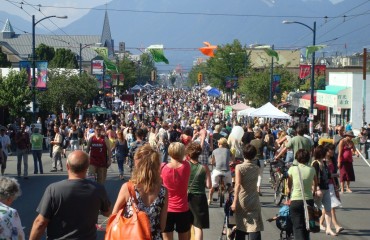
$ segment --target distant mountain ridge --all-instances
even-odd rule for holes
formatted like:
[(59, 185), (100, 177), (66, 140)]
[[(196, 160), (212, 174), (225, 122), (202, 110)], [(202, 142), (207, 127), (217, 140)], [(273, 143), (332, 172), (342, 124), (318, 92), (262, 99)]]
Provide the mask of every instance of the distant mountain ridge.
[[(127, 50), (138, 54), (138, 48), (144, 48), (152, 44), (164, 44), (166, 57), (171, 61), (169, 67), (159, 63), (159, 69), (173, 69), (177, 64), (181, 64), (184, 68), (189, 69), (196, 57), (203, 56), (196, 49), (202, 46), (204, 40), (216, 45), (230, 43), (235, 39), (239, 39), (242, 44), (248, 45), (253, 43), (274, 44), (276, 48), (300, 48), (312, 44), (312, 31), (296, 24), (284, 25), (282, 20), (290, 20), (299, 21), (312, 27), (315, 20), (317, 24), (317, 44), (327, 44), (331, 46), (322, 50), (331, 53), (338, 51), (342, 53), (348, 52), (361, 51), (364, 46), (369, 45), (370, 30), (366, 25), (370, 19), (370, 15), (364, 15), (357, 17), (351, 16), (368, 11), (370, 7), (369, 3), (357, 8), (364, 1), (358, 0), (348, 0), (335, 4), (328, 0), (305, 1), (297, 0), (231, 0), (176, 1), (162, 0), (153, 1), (133, 0), (113, 0), (107, 5), (112, 36), (115, 42), (115, 48), (118, 49), (118, 42), (125, 42)], [(100, 35), (103, 27), (104, 11), (92, 10), (89, 13), (62, 29), (69, 34), (86, 35), (84, 34)], [(32, 24), (10, 16), (13, 26), (23, 26), (28, 23), (30, 30)], [(340, 17), (336, 19), (329, 18), (325, 21), (324, 16), (330, 17), (347, 15), (347, 18)], [(0, 19), (4, 21), (4, 13), (0, 12)], [(187, 13), (205, 13), (203, 14), (185, 14)], [(104, 5), (96, 8), (105, 9)], [(68, 15), (68, 11), (62, 14)]]

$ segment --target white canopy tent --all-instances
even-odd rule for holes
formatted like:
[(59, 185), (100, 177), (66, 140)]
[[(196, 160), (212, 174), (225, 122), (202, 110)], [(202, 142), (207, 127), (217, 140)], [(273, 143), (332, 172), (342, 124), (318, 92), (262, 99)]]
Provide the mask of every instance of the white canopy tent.
[(250, 108), (243, 110), (237, 112), (237, 116), (249, 116), (251, 112), (252, 112), (257, 109), (254, 109), (256, 108), (251, 107)]
[(204, 86), (203, 90), (208, 91), (213, 88), (209, 85), (205, 87)]
[(251, 117), (262, 117), (267, 118), (284, 119), (291, 119), (291, 116), (281, 111), (274, 106), (269, 102), (252, 112), (250, 114)]

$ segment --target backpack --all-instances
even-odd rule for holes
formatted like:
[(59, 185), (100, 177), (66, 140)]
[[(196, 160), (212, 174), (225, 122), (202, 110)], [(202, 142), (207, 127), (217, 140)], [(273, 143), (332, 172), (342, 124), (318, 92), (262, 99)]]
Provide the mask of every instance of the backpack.
[(316, 142), (320, 141), (319, 140), (319, 136), (318, 133), (314, 133), (313, 141)]
[(276, 220), (276, 225), (280, 230), (287, 231), (291, 231), (293, 227), (291, 218), (290, 213), (289, 206), (285, 205), (279, 209), (279, 215), (277, 219)]

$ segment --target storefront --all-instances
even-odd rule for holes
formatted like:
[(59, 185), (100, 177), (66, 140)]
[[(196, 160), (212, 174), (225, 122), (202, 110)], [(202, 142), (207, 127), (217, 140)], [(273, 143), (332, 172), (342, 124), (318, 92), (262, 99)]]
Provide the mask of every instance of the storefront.
[[(321, 123), (325, 123), (323, 127), (323, 131), (326, 131), (328, 125), (326, 124), (327, 120), (327, 107), (319, 104), (317, 102), (317, 93), (315, 90), (314, 97), (314, 124), (319, 122), (320, 121)], [(311, 94), (309, 93), (305, 93), (299, 100), (299, 106), (300, 108), (304, 108), (308, 110), (310, 110)]]
[(344, 86), (334, 86), (328, 85), (325, 90), (317, 90), (317, 104), (328, 107), (327, 117), (328, 115), (327, 124), (334, 126), (338, 124), (345, 125), (347, 121), (351, 121), (351, 117), (352, 95), (352, 88)]

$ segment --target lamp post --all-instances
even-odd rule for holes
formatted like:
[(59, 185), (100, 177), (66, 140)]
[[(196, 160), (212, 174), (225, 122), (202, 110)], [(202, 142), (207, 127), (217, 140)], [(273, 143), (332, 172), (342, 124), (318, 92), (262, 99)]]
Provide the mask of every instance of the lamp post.
[[(310, 105), (310, 119), (309, 117), (310, 122), (309, 127), (311, 135), (313, 132), (313, 120), (314, 100), (314, 77), (315, 69), (314, 71), (315, 65), (315, 52), (314, 50), (312, 54), (311, 67), (311, 75), (310, 86), (311, 90)], [(301, 22), (293, 21), (286, 21), (286, 20), (281, 23), (286, 24), (298, 24), (302, 25), (307, 28), (311, 30), (313, 34), (313, 46), (315, 46), (316, 42), (316, 21), (314, 21), (313, 28)]]
[(36, 56), (35, 51), (35, 26), (40, 22), (46, 19), (51, 18), (58, 18), (65, 19), (69, 17), (65, 16), (58, 16), (54, 15), (45, 17), (37, 21), (35, 19), (35, 15), (32, 15), (32, 84), (33, 98), (32, 103), (33, 101), (32, 108), (32, 118), (33, 122), (35, 122), (36, 94), (35, 87), (36, 89), (36, 81), (35, 64), (36, 66), (35, 60)]
[(81, 78), (82, 72), (82, 50), (87, 47), (94, 45), (101, 45), (101, 43), (97, 43), (85, 44), (84, 47), (82, 43), (80, 43), (79, 46), (79, 75)]

